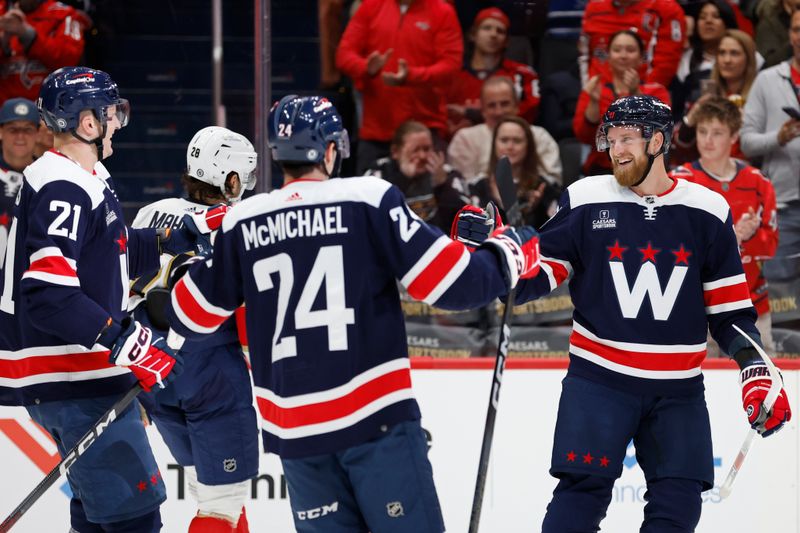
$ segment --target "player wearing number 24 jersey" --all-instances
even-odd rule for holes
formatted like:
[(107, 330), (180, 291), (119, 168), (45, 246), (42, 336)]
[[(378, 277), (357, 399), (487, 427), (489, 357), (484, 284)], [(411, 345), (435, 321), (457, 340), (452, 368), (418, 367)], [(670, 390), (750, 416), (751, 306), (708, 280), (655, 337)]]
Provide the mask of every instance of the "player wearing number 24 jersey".
[[(213, 332), (245, 301), (247, 309), (247, 330), (257, 405), (264, 429), (266, 449), (282, 457), (297, 531), (443, 531), (443, 525), (419, 421), (420, 412), (412, 390), (404, 324), (397, 287), (398, 279), (416, 299), (449, 309), (484, 305), (505, 292), (520, 278), (536, 271), (534, 231), (521, 238), (512, 229), (495, 236), (473, 254), (418, 218), (406, 204), (399, 189), (375, 177), (331, 179), (349, 148), (339, 115), (325, 98), (287, 96), (273, 108), (270, 117), (270, 141), (274, 159), (282, 163), (287, 180), (283, 189), (246, 199), (227, 213), (215, 243), (212, 259), (192, 266), (172, 291), (171, 325), (182, 335), (191, 336)], [(337, 510), (309, 520), (306, 511), (336, 503)]]

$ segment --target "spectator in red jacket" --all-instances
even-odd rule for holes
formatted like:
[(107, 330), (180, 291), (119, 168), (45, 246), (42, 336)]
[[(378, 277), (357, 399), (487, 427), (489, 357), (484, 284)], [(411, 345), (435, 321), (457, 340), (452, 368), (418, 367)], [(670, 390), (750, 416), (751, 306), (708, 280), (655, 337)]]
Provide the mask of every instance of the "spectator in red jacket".
[[(771, 183), (758, 169), (730, 156), (732, 148), (737, 141), (742, 122), (741, 110), (727, 98), (715, 97), (697, 104), (695, 114), (697, 126), (697, 145), (700, 155), (699, 159), (678, 167), (669, 175), (701, 184), (725, 197), (730, 207), (745, 274), (753, 305), (758, 313), (757, 325), (764, 348), (769, 352), (775, 351), (771, 331), (771, 317), (767, 286), (762, 270), (764, 261), (774, 256), (778, 241), (775, 191)], [(719, 349), (716, 343), (709, 342), (709, 355), (719, 355)]]
[(495, 6), (481, 10), (477, 15), (468, 34), (472, 49), (463, 67), (449, 86), (447, 97), (450, 134), (454, 133), (459, 128), (473, 125), (481, 122), (480, 99), (483, 82), (491, 76), (505, 76), (513, 81), (519, 105), (519, 115), (532, 124), (536, 119), (540, 100), (539, 89), (539, 80), (535, 71), (528, 65), (511, 60), (504, 56), (508, 40), (509, 19), (503, 11)]
[(0, 0), (0, 30), (4, 35), (0, 49), (0, 101), (15, 97), (23, 97), (34, 101), (38, 99), (40, 86), (47, 74), (60, 67), (77, 65), (83, 53), (84, 45), (83, 32), (91, 23), (83, 12), (54, 0), (23, 0), (13, 3), (6, 0)]
[(359, 174), (373, 165), (378, 158), (389, 156), (389, 145), (395, 131), (400, 124), (409, 119), (417, 120), (431, 129), (439, 149), (443, 149), (447, 126), (447, 118), (444, 94), (461, 64), (463, 47), (461, 31), (453, 6), (441, 0), (364, 0), (348, 24), (337, 50), (336, 61), (338, 68), (353, 79), (363, 98), (363, 115), (360, 128), (356, 169)]
[[(644, 43), (637, 32), (629, 29), (615, 32), (609, 40), (608, 64), (610, 68), (610, 77), (606, 78), (602, 75), (595, 75), (588, 81), (579, 97), (573, 120), (573, 127), (576, 137), (582, 142), (594, 146), (597, 127), (602, 117), (612, 102), (621, 97), (635, 95), (652, 95), (667, 104), (671, 103), (669, 93), (663, 85), (656, 83), (648, 83), (640, 80), (639, 75), (645, 52)], [(583, 168), (585, 175), (591, 175), (609, 173), (612, 169), (611, 163), (605, 152), (598, 152), (593, 150), (585, 162)]]
[(608, 47), (611, 36), (619, 30), (635, 28), (643, 42), (650, 44), (654, 40), (652, 52), (648, 49), (649, 62), (643, 65), (642, 79), (650, 83), (658, 83), (667, 87), (675, 75), (683, 49), (685, 27), (684, 12), (676, 0), (590, 0), (587, 5), (585, 11), (580, 42), (580, 59), (583, 84), (594, 75), (603, 74), (608, 78)]

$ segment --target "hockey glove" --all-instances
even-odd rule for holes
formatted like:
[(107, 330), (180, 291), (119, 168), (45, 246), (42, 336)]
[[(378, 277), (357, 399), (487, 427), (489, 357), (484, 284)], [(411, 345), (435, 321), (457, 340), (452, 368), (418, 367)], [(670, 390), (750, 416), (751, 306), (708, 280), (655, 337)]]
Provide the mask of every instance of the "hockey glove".
[(482, 243), (479, 248), (492, 250), (497, 256), (502, 267), (503, 275), (509, 290), (513, 289), (520, 278), (525, 279), (535, 277), (538, 273), (540, 268), (539, 245), (538, 234), (535, 229), (529, 226), (522, 226), (518, 228), (503, 226), (494, 231), (491, 237)]
[(463, 207), (457, 212), (452, 224), (450, 237), (466, 245), (469, 250), (473, 251), (491, 235), (495, 228), (503, 225), (499, 212), (494, 203), (489, 201), (485, 210), (475, 206), (467, 205)]
[(155, 384), (163, 388), (182, 371), (182, 357), (171, 350), (160, 336), (154, 340), (151, 330), (129, 317), (125, 317), (121, 323), (116, 323), (109, 318), (109, 323), (97, 339), (97, 343), (110, 348), (109, 362), (119, 366), (128, 367), (137, 379), (145, 391), (150, 391)]
[[(742, 391), (743, 406), (751, 426), (759, 432), (765, 438), (781, 429), (785, 423), (791, 419), (791, 410), (786, 393), (783, 386), (770, 412), (766, 412), (763, 403), (769, 391), (772, 382), (768, 368), (756, 351), (750, 347), (738, 351), (735, 357), (741, 368), (739, 380)], [(783, 379), (780, 375), (781, 385), (783, 385)]]

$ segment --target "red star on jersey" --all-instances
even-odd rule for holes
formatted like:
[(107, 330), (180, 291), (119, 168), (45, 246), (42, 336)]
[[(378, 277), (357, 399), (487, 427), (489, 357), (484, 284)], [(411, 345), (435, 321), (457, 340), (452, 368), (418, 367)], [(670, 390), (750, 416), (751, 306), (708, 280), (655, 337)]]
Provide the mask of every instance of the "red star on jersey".
[(158, 482), (158, 476), (154, 474), (150, 477), (150, 481), (153, 486), (156, 486)]
[(137, 485), (139, 492), (144, 492), (147, 488), (148, 486), (146, 482), (142, 481), (140, 481)]
[(567, 461), (570, 462), (574, 462), (576, 459), (576, 453), (575, 455), (574, 451), (569, 451), (571, 452), (567, 453)]
[(662, 250), (653, 248), (650, 242), (648, 242), (648, 246), (645, 248), (637, 248), (642, 254), (642, 262), (646, 262), (646, 261), (650, 260), (654, 263), (656, 262), (655, 255)]
[(8, 227), (10, 219), (8, 214), (4, 212), (5, 213), (0, 214), (0, 226)]
[(616, 259), (623, 260), (622, 254), (629, 248), (620, 246), (618, 240), (615, 240), (615, 244), (611, 247), (607, 247), (610, 253), (609, 261), (610, 260)]
[(114, 242), (118, 243), (120, 249), (120, 253), (125, 253), (127, 249), (127, 238), (125, 232), (121, 232), (120, 236), (121, 237)]
[(582, 456), (583, 458), (583, 463), (586, 464), (591, 464), (594, 459), (594, 458), (588, 451), (587, 454)]
[(688, 257), (692, 255), (692, 253), (684, 248), (684, 247), (681, 243), (680, 249), (675, 251), (671, 251), (675, 256), (675, 264), (683, 263), (688, 266)]
[(604, 455), (601, 459), (600, 457), (600, 465), (603, 467), (608, 467), (609, 463), (609, 459), (605, 456)]

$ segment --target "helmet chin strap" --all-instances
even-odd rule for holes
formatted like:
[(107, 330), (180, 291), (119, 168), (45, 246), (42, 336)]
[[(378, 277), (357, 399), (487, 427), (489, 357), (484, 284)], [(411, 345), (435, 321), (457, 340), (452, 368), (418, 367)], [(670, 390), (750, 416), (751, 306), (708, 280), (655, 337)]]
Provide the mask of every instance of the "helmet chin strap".
[(107, 132), (107, 123), (103, 123), (102, 128), (102, 134), (95, 139), (86, 139), (77, 134), (77, 133), (74, 129), (70, 132), (72, 136), (86, 144), (94, 145), (97, 149), (97, 153), (98, 161), (103, 161), (103, 140)]
[[(660, 155), (664, 154), (663, 145), (656, 154), (648, 154), (648, 163), (640, 179), (630, 187), (636, 187), (642, 184), (648, 175), (656, 158)], [(648, 148), (649, 146), (650, 140), (647, 144)]]

